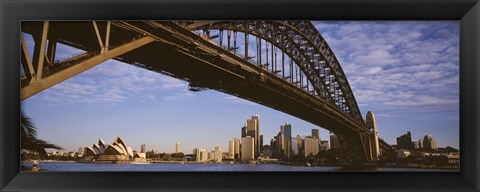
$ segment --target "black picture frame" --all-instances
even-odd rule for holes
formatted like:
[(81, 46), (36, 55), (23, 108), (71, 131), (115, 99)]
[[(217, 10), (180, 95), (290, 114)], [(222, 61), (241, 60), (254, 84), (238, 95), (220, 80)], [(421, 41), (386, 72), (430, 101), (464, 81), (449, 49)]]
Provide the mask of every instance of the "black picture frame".
[[(174, 191), (296, 191), (300, 190), (323, 191), (383, 191), (387, 190), (404, 191), (479, 191), (479, 150), (480, 58), (480, 4), (478, 0), (322, 0), (198, 0), (160, 1), (144, 0), (140, 1), (76, 0), (0, 0), (0, 27), (1, 31), (0, 44), (0, 121), (1, 125), (0, 134), (0, 191)], [(365, 172), (360, 173), (326, 172), (313, 173), (301, 172), (233, 172), (185, 173), (127, 172), (20, 172), (19, 143), (19, 130), (20, 106), (19, 78), (20, 48), (19, 37), (21, 20), (131, 20), (236, 19), (344, 20), (460, 20), (460, 126), (461, 172), (426, 173), (413, 173)]]

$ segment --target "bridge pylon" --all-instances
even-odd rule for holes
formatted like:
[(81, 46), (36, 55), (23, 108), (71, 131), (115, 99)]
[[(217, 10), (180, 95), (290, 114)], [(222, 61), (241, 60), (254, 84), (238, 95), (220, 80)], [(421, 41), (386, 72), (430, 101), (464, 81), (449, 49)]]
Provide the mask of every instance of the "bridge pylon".
[(365, 124), (367, 129), (371, 131), (370, 137), (369, 140), (370, 160), (374, 161), (378, 161), (379, 160), (380, 152), (379, 142), (378, 135), (378, 131), (376, 123), (376, 120), (374, 115), (373, 112), (369, 111), (368, 111), (366, 116), (366, 120)]

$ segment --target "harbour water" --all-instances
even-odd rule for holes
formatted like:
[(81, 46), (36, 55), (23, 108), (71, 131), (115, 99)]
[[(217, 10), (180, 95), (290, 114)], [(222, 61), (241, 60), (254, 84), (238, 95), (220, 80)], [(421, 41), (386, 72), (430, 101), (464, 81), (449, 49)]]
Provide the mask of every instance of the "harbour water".
[[(286, 172), (290, 171), (305, 172), (334, 172), (338, 171), (357, 172), (361, 172), (365, 171), (372, 172), (446, 172), (457, 171), (459, 170), (439, 169), (405, 168), (387, 167), (375, 167), (351, 168), (328, 166), (315, 166), (311, 167), (301, 166), (293, 166), (274, 164), (188, 164), (173, 163), (143, 164), (96, 164), (88, 163), (66, 162), (39, 162), (38, 166), (44, 171), (67, 172), (94, 172), (99, 171), (144, 172), (231, 172), (229, 171), (238, 172)], [(32, 167), (32, 162), (22, 162), (22, 165), (26, 167)]]

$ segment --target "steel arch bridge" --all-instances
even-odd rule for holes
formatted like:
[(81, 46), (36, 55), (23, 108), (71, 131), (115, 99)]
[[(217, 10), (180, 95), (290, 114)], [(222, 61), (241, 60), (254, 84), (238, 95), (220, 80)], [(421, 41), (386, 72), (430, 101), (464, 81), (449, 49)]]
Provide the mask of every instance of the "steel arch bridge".
[[(34, 21), (21, 23), (22, 33), (31, 34), (35, 42), (33, 57), (29, 57), (29, 50), (21, 33), (22, 67), (24, 74), (21, 78), (21, 96), (22, 100), (108, 60), (113, 59), (190, 82), (190, 90), (195, 91), (213, 89), (252, 101), (287, 113), (322, 127), (335, 133), (338, 137), (345, 161), (360, 162), (378, 160), (378, 146), (386, 154), (393, 149), (382, 140), (376, 142), (376, 129), (363, 119), (353, 93), (338, 60), (328, 44), (311, 22), (307, 21), (92, 21), (74, 22), (52, 21)], [(79, 55), (59, 61), (54, 58), (58, 42), (85, 51)]]

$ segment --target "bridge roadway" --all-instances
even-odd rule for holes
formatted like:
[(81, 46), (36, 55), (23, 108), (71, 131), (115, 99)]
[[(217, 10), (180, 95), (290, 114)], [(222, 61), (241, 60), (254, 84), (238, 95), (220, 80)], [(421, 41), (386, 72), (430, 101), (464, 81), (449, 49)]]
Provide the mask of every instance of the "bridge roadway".
[[(112, 50), (129, 42), (149, 38), (153, 39), (143, 45), (112, 58), (116, 60), (152, 71), (187, 81), (193, 90), (212, 89), (255, 102), (292, 115), (333, 132), (340, 137), (344, 154), (347, 161), (366, 161), (370, 155), (369, 146), (369, 137), (371, 133), (364, 125), (350, 117), (331, 103), (327, 103), (317, 97), (273, 74), (245, 59), (192, 32), (185, 27), (175, 22), (131, 21), (125, 22), (117, 21), (107, 25), (106, 22), (97, 22), (96, 28), (92, 27), (92, 22), (66, 22), (57, 21), (49, 22), (47, 39), (86, 51), (87, 52), (74, 58), (61, 61), (51, 62), (43, 69), (44, 77), (52, 76), (76, 65), (82, 65), (85, 61), (103, 53), (102, 49), (108, 48)], [(33, 35), (37, 43), (42, 30), (42, 22), (22, 22), (22, 32)], [(111, 29), (107, 43), (102, 47), (102, 40), (107, 38), (97, 33), (111, 27)], [(383, 150), (392, 149), (388, 144), (381, 140), (380, 145)], [(22, 90), (36, 83), (22, 82)]]

